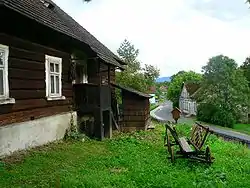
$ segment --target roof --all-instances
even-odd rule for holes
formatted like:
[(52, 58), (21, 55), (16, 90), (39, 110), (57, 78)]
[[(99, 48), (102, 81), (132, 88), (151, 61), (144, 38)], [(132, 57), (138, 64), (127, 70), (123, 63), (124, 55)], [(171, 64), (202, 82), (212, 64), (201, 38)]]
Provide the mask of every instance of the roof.
[(189, 96), (193, 95), (200, 87), (200, 85), (196, 83), (187, 82), (189, 83), (184, 83), (184, 85), (186, 89), (189, 94)]
[[(6, 7), (34, 20), (40, 23), (57, 31), (67, 35), (84, 43), (90, 46), (90, 47), (97, 55), (100, 58), (107, 63), (112, 64), (123, 69), (125, 67), (121, 66), (126, 64), (116, 55), (112, 52), (104, 45), (85, 29), (53, 2), (50, 0), (0, 0), (0, 4), (2, 4)], [(52, 9), (44, 5), (44, 1), (52, 5)]]
[(122, 86), (118, 84), (112, 83), (110, 84), (113, 85), (115, 87), (126, 91), (137, 95), (141, 97), (148, 98), (152, 98), (152, 96), (148, 94), (143, 93), (134, 89)]

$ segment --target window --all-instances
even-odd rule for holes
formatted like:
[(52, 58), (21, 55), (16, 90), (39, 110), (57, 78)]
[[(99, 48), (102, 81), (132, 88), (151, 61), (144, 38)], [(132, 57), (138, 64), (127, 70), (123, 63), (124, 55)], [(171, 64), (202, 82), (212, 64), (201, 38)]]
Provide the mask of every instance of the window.
[(9, 92), (8, 75), (8, 63), (9, 47), (4, 45), (1, 45), (0, 43), (0, 104), (16, 103), (15, 102), (15, 100), (9, 98)]
[(79, 66), (79, 63), (76, 67), (76, 78), (75, 83), (88, 83), (87, 68), (87, 63), (83, 63), (81, 64)]
[(53, 100), (64, 99), (66, 98), (62, 96), (62, 83), (61, 79), (62, 69), (62, 59), (60, 58), (46, 55), (45, 57), (46, 63), (45, 61), (46, 73), (46, 95), (48, 99), (49, 100)]
[(194, 104), (194, 112), (197, 113), (197, 105), (195, 101)]

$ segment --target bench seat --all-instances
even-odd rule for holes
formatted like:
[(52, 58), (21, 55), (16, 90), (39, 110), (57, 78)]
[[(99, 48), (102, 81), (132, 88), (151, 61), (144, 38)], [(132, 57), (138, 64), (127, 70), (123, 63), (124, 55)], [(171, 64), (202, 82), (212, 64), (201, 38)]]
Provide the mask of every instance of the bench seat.
[(194, 151), (188, 143), (185, 137), (181, 137), (180, 139), (179, 137), (179, 141), (180, 145), (184, 152), (189, 152), (187, 153), (192, 152)]

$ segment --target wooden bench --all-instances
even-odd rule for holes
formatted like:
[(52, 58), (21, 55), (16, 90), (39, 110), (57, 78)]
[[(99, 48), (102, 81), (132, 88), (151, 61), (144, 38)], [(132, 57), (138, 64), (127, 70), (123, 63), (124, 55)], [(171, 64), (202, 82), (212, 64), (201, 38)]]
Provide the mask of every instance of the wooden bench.
[[(164, 141), (164, 145), (167, 146), (168, 151), (171, 157), (171, 161), (174, 162), (175, 157), (175, 153), (181, 156), (182, 157), (194, 159), (198, 160), (203, 162), (212, 163), (213, 158), (211, 154), (209, 146), (206, 147), (205, 151), (202, 150), (203, 147), (210, 132), (208, 127), (206, 127), (197, 122), (193, 125), (191, 132), (190, 138), (183, 137), (179, 137), (175, 127), (172, 122), (169, 121), (169, 122), (165, 124), (166, 129), (166, 133)], [(175, 145), (179, 146), (179, 151), (175, 152), (174, 151)]]

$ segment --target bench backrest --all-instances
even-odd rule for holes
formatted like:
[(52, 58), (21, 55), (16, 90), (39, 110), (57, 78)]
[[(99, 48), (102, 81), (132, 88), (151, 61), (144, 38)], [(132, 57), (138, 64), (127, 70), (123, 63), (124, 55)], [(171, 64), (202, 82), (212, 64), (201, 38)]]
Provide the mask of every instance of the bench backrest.
[(192, 128), (190, 141), (193, 146), (198, 150), (200, 150), (204, 144), (209, 133), (209, 128), (202, 125), (197, 122), (196, 121)]
[(169, 135), (171, 134), (173, 137), (176, 143), (179, 143), (178, 137), (178, 133), (177, 133), (176, 129), (172, 123), (173, 122), (168, 121), (165, 125), (166, 129), (166, 134)]

